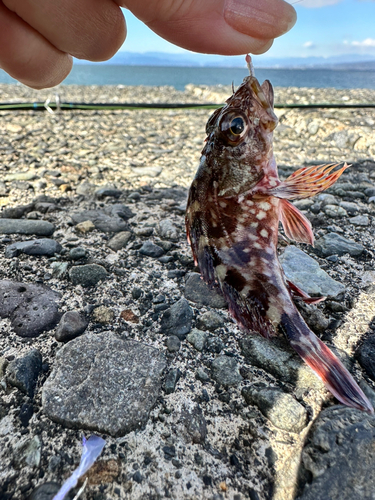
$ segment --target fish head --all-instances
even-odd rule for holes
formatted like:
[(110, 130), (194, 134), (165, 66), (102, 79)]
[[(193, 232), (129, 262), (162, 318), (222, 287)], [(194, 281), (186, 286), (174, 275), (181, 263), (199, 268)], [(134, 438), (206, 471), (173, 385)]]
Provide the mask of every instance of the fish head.
[(273, 156), (272, 142), (273, 138), (273, 131), (278, 123), (278, 119), (273, 110), (274, 95), (271, 83), (267, 79), (261, 86), (255, 77), (250, 75), (226, 102), (224, 107), (216, 110), (207, 122), (206, 129), (207, 135), (206, 146), (203, 152), (206, 158), (211, 158), (210, 166), (213, 178), (216, 182), (219, 196), (231, 196), (249, 190), (259, 182), (265, 174), (265, 167)]

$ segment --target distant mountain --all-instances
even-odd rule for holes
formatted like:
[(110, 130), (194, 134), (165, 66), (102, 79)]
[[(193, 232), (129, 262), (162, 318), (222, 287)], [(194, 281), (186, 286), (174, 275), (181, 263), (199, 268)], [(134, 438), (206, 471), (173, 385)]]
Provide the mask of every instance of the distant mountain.
[[(138, 53), (128, 52), (118, 52), (113, 58), (100, 64), (124, 65), (133, 66), (169, 66), (192, 67), (245, 67), (244, 56), (223, 56), (189, 53), (175, 54), (171, 53), (155, 52)], [(304, 69), (313, 68), (338, 69), (375, 70), (375, 56), (354, 54), (347, 54), (345, 55), (326, 57), (309, 57), (273, 58), (265, 56), (253, 56), (255, 66), (261, 68), (276, 68)], [(95, 64), (90, 62), (75, 59), (75, 64)]]

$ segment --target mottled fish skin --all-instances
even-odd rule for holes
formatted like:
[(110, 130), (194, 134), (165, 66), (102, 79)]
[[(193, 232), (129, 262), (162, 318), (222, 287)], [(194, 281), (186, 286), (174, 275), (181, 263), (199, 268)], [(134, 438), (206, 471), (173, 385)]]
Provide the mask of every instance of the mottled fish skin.
[(310, 223), (287, 199), (302, 198), (314, 195), (332, 185), (346, 168), (346, 164), (338, 170), (332, 165), (304, 168), (296, 172), (282, 183), (278, 175), (272, 147), (273, 131), (277, 124), (277, 118), (273, 110), (273, 90), (270, 82), (266, 81), (260, 86), (256, 78), (251, 74), (228, 100), (224, 107), (215, 111), (207, 123), (207, 138), (197, 173), (190, 189), (186, 217), (187, 232), (195, 260), (206, 283), (220, 291), (227, 300), (230, 312), (243, 328), (269, 338), (279, 330), (283, 332), (293, 348), (324, 382), (329, 390), (344, 404), (372, 413), (373, 407), (347, 370), (333, 353), (310, 330), (294, 305), (292, 294), (299, 296), (308, 303), (315, 301), (293, 284), (287, 283), (277, 256), (278, 227), (281, 220), (287, 236), (301, 242), (313, 244), (313, 236)]

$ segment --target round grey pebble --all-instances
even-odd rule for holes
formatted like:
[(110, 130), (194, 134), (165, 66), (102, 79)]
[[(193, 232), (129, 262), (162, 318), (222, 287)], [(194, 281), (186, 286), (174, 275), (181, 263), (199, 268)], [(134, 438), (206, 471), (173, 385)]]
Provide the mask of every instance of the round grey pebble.
[(138, 201), (141, 199), (141, 196), (139, 192), (138, 191), (135, 191), (131, 192), (128, 196), (128, 198), (129, 200)]
[(205, 306), (210, 306), (216, 308), (222, 308), (227, 307), (226, 301), (217, 291), (210, 289), (202, 279), (200, 273), (190, 273), (187, 278), (185, 286), (185, 297), (189, 300), (200, 305)]
[(348, 215), (346, 210), (343, 207), (335, 205), (327, 205), (324, 207), (324, 211), (327, 216), (331, 218), (342, 217), (344, 217)]
[(218, 314), (213, 311), (208, 311), (200, 315), (197, 321), (197, 327), (202, 329), (203, 330), (207, 330), (211, 332), (212, 332), (223, 326), (224, 326), (224, 321), (222, 317)]
[(196, 372), (196, 379), (200, 380), (202, 382), (208, 382), (210, 379), (210, 377), (203, 369), (199, 368)]
[(158, 232), (161, 237), (161, 238), (169, 240), (176, 241), (178, 240), (178, 230), (174, 223), (169, 219), (164, 219), (159, 222)]
[(329, 324), (329, 319), (324, 315), (322, 311), (316, 308), (309, 308), (305, 320), (310, 328), (316, 333), (323, 333), (328, 328)]
[(167, 335), (173, 335), (177, 336), (181, 340), (185, 339), (186, 335), (190, 332), (193, 315), (193, 311), (190, 306), (187, 300), (183, 298), (181, 298), (168, 309), (164, 313), (161, 319), (160, 327), (162, 332)]
[(325, 257), (331, 255), (335, 254), (340, 256), (348, 253), (352, 256), (356, 256), (360, 255), (364, 251), (364, 247), (352, 240), (343, 237), (336, 233), (332, 232), (325, 235), (319, 239), (315, 243), (315, 249), (317, 253)]
[(74, 247), (76, 248), (72, 248), (69, 252), (69, 258), (72, 260), (79, 260), (87, 257), (88, 256), (88, 252), (85, 248), (81, 247)]
[(164, 386), (164, 390), (166, 394), (170, 394), (174, 392), (178, 381), (181, 376), (181, 373), (179, 369), (175, 369), (169, 371), (166, 376)]
[(14, 282), (3, 279), (0, 283), (0, 317), (5, 318), (10, 318), (12, 327), (17, 334), (23, 337), (35, 337), (44, 331), (50, 329), (57, 324), (60, 318), (60, 314), (58, 310), (58, 301), (61, 295), (46, 286), (31, 285), (26, 283)]
[(357, 203), (344, 201), (341, 201), (340, 206), (345, 209), (348, 214), (353, 215), (357, 214), (358, 212), (358, 207)]
[(123, 191), (120, 190), (115, 188), (108, 187), (104, 187), (96, 190), (94, 194), (98, 198), (110, 197), (119, 198), (123, 192)]
[(71, 280), (74, 285), (81, 285), (85, 287), (95, 286), (100, 280), (104, 280), (107, 275), (105, 268), (99, 265), (95, 264), (85, 264), (87, 265), (75, 266), (70, 269), (69, 274)]
[(121, 231), (108, 241), (107, 246), (112, 249), (112, 250), (117, 251), (125, 247), (131, 238), (132, 234), (130, 231)]
[(358, 215), (349, 219), (351, 224), (352, 224), (360, 226), (368, 226), (370, 223), (370, 221), (367, 215)]
[(204, 330), (213, 331), (220, 327), (224, 326), (224, 321), (222, 317), (218, 314), (212, 311), (206, 311), (208, 312), (204, 313), (198, 317), (197, 322), (197, 327)]
[(289, 394), (285, 393), (279, 389), (266, 387), (265, 384), (255, 384), (243, 389), (242, 393), (247, 403), (258, 406), (259, 410), (278, 428), (291, 432), (297, 433), (301, 432), (306, 425), (307, 421), (307, 414), (305, 408), (299, 403)]
[(142, 289), (136, 287), (132, 289), (132, 295), (133, 299), (137, 300), (138, 299), (142, 296), (143, 292)]
[(203, 331), (196, 328), (195, 328), (191, 330), (191, 331), (187, 336), (186, 338), (188, 342), (194, 346), (198, 351), (202, 351), (205, 346), (208, 337), (207, 333)]
[(6, 377), (9, 384), (19, 389), (30, 397), (33, 397), (38, 377), (42, 369), (42, 355), (37, 349), (33, 349), (25, 355), (9, 363), (6, 373)]
[(180, 339), (176, 336), (174, 335), (172, 335), (168, 337), (166, 341), (166, 346), (169, 352), (173, 353), (174, 352), (178, 352), (180, 348), (181, 344), (181, 343)]
[(159, 246), (155, 244), (150, 240), (145, 241), (139, 251), (142, 255), (143, 255), (155, 258), (161, 257), (164, 253), (164, 250)]
[(62, 317), (59, 324), (56, 329), (55, 336), (56, 340), (62, 342), (66, 342), (75, 338), (83, 333), (86, 329), (88, 325), (87, 319), (77, 311), (67, 311)]
[(233, 386), (238, 385), (242, 381), (242, 377), (239, 372), (237, 361), (234, 357), (230, 357), (225, 355), (221, 355), (213, 361), (211, 366), (212, 378), (222, 385), (227, 386)]

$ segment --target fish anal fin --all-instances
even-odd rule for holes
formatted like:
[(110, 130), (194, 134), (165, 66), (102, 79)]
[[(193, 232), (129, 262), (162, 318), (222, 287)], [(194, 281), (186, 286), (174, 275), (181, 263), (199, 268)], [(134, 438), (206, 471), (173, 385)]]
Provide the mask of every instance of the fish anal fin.
[(298, 242), (314, 245), (314, 236), (311, 228), (311, 224), (305, 216), (291, 203), (287, 200), (283, 199), (280, 202), (280, 220), (283, 226), (286, 236), (291, 239)]
[(304, 167), (296, 171), (276, 187), (269, 191), (273, 196), (286, 199), (299, 199), (311, 197), (327, 189), (335, 183), (342, 174), (349, 166), (346, 162), (342, 167), (336, 170), (335, 169), (340, 164), (328, 164), (308, 167)]
[(316, 304), (325, 300), (327, 298), (323, 296), (321, 297), (312, 297), (310, 296), (296, 285), (292, 282), (290, 280), (286, 280), (289, 289), (293, 297), (297, 297), (304, 301), (305, 303), (310, 304)]

